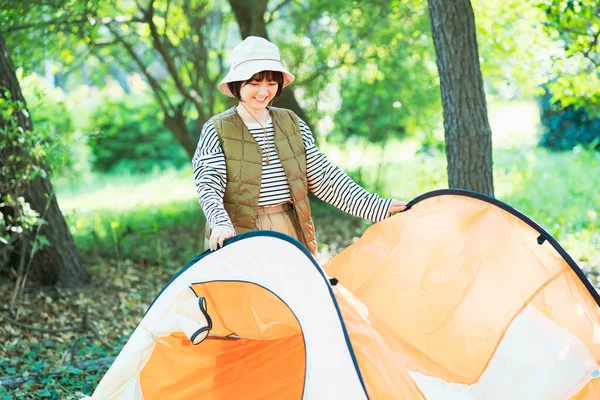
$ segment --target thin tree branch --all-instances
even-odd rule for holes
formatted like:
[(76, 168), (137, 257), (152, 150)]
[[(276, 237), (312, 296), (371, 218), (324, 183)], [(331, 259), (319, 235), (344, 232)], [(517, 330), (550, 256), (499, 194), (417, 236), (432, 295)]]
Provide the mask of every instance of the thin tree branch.
[(45, 333), (56, 334), (82, 330), (82, 325), (78, 326), (58, 329), (53, 329), (38, 327), (31, 325), (25, 324), (21, 322), (15, 320), (6, 315), (5, 317), (7, 321), (14, 325), (27, 330)]
[[(149, 8), (144, 15), (146, 21), (149, 26), (151, 35), (155, 49), (157, 50), (162, 57), (169, 72), (179, 92), (186, 98), (193, 103), (201, 116), (203, 117), (202, 99), (197, 92), (190, 93), (185, 87), (182, 82), (172, 57), (165, 49), (162, 42), (156, 25), (153, 20), (154, 11), (153, 2), (155, 0), (150, 0)], [(173, 47), (168, 40), (165, 36), (165, 40)]]
[(131, 44), (126, 41), (111, 25), (105, 25), (117, 39), (117, 41), (121, 43), (137, 65), (140, 70), (157, 96), (159, 104), (163, 110), (167, 115), (176, 110), (171, 103), (168, 96), (163, 89), (160, 84), (148, 71), (146, 67), (140, 58), (135, 52)]
[(269, 24), (273, 19), (273, 15), (282, 8), (295, 0), (283, 0), (280, 4), (276, 6), (273, 10), (269, 11), (269, 17), (265, 22), (265, 24)]
[(34, 29), (45, 27), (52, 25), (84, 25), (88, 23), (92, 25), (98, 22), (105, 24), (112, 23), (110, 22), (127, 23), (134, 22), (141, 23), (146, 21), (139, 18), (125, 16), (121, 16), (98, 18), (93, 15), (88, 15), (84, 17), (76, 19), (57, 19), (21, 25), (13, 26), (6, 29), (7, 33), (23, 30)]
[(80, 338), (81, 337), (77, 336), (74, 341), (71, 347), (70, 353), (70, 357), (69, 364), (73, 364), (75, 361), (76, 352), (78, 344), (79, 344)]
[(21, 30), (27, 30), (33, 28), (37, 28), (46, 27), (52, 25), (81, 25), (90, 22), (88, 17), (83, 18), (75, 19), (57, 19), (39, 22), (21, 25), (10, 27), (5, 32), (9, 33)]
[[(146, 14), (147, 11), (139, 0), (135, 0), (135, 2), (138, 7), (142, 13), (142, 14)], [(151, 8), (152, 6), (152, 0), (150, 6)]]
[(170, 7), (171, 1), (169, 0), (167, 0), (165, 13), (164, 16), (165, 23), (164, 26), (163, 36), (165, 36), (166, 38), (167, 32), (168, 22), (168, 18)]
[[(145, 23), (145, 22), (142, 18), (127, 16), (117, 15), (119, 16), (109, 17), (104, 17), (98, 20), (99, 23), (106, 25), (112, 23), (125, 24), (134, 22), (137, 23)], [(96, 22), (95, 20), (94, 23)]]
[(571, 28), (567, 26), (560, 26), (560, 28), (556, 26), (556, 25), (549, 22), (542, 22), (542, 26), (543, 25), (547, 27), (552, 28), (560, 32), (566, 32), (571, 33), (582, 36), (586, 36), (589, 34), (586, 32), (582, 32), (578, 30)]
[[(201, 4), (199, 7), (191, 8), (190, 1), (186, 0), (182, 6), (191, 30), (198, 35), (198, 42), (196, 43), (190, 38), (185, 42), (186, 50), (186, 54), (191, 55), (191, 60), (195, 70), (187, 72), (191, 82), (191, 90), (199, 95), (202, 91), (200, 84), (201, 80), (204, 84), (203, 87), (209, 86), (206, 79), (208, 72), (208, 50), (206, 44), (207, 38), (203, 31), (203, 26), (219, 26), (219, 24), (214, 24), (214, 21), (209, 21), (207, 15), (211, 15), (207, 12), (208, 3)], [(198, 110), (200, 120), (207, 120), (205, 108)], [(211, 90), (206, 93), (208, 93), (209, 98), (202, 101), (203, 105), (208, 103), (210, 111), (211, 98), (210, 100)]]
[(593, 63), (596, 67), (600, 66), (598, 62), (591, 57), (590, 54), (594, 49), (598, 43), (598, 40), (600, 36), (600, 29), (595, 35), (591, 43), (590, 44), (588, 49), (583, 52), (583, 56)]
[[(339, 68), (346, 65), (355, 65), (361, 62), (376, 58), (376, 56), (374, 55), (367, 57), (361, 57), (357, 56), (357, 60), (353, 63), (348, 63), (347, 60), (352, 50), (355, 50), (355, 53), (360, 54), (362, 53), (357, 50), (357, 44), (362, 40), (369, 36), (371, 32), (368, 28), (359, 33), (356, 37), (352, 39), (351, 43), (354, 43), (354, 45), (348, 48), (346, 52), (342, 56), (340, 60), (334, 66), (330, 67), (326, 64), (325, 64), (320, 67), (312, 74), (308, 77), (297, 83), (297, 85), (304, 85), (309, 83), (313, 81), (328, 70)], [(382, 17), (385, 9), (382, 8), (379, 13), (379, 16)]]
[(106, 347), (110, 349), (114, 349), (114, 347), (103, 338), (93, 324), (89, 317), (89, 307), (86, 307), (85, 314), (84, 312), (83, 326), (91, 331), (102, 344)]
[(313, 81), (317, 78), (322, 75), (326, 72), (345, 66), (357, 65), (360, 62), (378, 58), (374, 55), (367, 57), (357, 57), (357, 60), (354, 62), (347, 62), (350, 54), (350, 48), (336, 64), (330, 67), (329, 65), (325, 64), (322, 65), (318, 68), (308, 77), (303, 79), (296, 84), (302, 86), (307, 84)]
[(206, 60), (201, 55), (199, 48), (202, 44), (205, 38), (201, 28), (205, 19), (199, 16), (206, 10), (198, 10), (201, 12), (196, 12), (197, 10), (192, 10), (189, 1), (184, 1), (182, 6), (188, 23), (192, 31), (198, 35), (199, 46), (196, 46), (191, 38), (185, 42), (186, 53), (192, 55), (192, 61), (195, 68), (194, 75), (190, 70), (189, 75), (190, 79), (194, 88), (197, 88), (202, 74), (202, 70), (206, 68)]
[[(178, 56), (180, 63), (191, 83), (192, 90), (198, 90), (199, 74), (199, 70), (203, 68), (203, 62), (198, 56), (198, 51), (193, 39), (193, 33), (181, 39), (179, 46), (173, 46), (171, 42), (167, 41), (168, 50), (174, 53)], [(202, 14), (202, 11), (192, 10), (190, 7), (189, 1), (184, 1), (181, 6), (183, 10), (183, 14), (191, 31), (197, 34), (200, 40), (203, 40), (203, 34), (200, 28), (191, 22), (197, 19), (196, 15)], [(188, 65), (191, 62), (193, 69)]]
[(120, 43), (119, 42), (118, 40), (113, 40), (111, 41), (99, 41), (93, 42), (94, 47), (99, 47), (97, 48), (112, 46)]
[[(30, 325), (22, 323), (13, 319), (7, 315), (5, 317), (10, 323), (27, 330), (53, 334), (57, 334), (75, 331), (78, 332), (87, 330), (91, 331), (98, 340), (106, 347), (110, 349), (114, 349), (114, 346), (113, 346), (105, 340), (95, 327), (89, 317), (89, 307), (85, 309), (85, 310), (81, 325), (73, 327), (64, 328), (58, 329), (52, 329), (37, 327)], [(74, 345), (71, 352), (74, 352)]]

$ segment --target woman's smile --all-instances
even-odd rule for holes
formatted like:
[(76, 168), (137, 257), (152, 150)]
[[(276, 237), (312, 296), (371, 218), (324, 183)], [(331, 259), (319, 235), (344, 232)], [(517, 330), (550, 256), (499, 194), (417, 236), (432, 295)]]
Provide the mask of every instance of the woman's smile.
[(240, 90), (240, 96), (245, 105), (254, 111), (258, 111), (264, 109), (277, 94), (278, 86), (277, 82), (265, 79), (261, 81), (254, 80), (242, 86)]

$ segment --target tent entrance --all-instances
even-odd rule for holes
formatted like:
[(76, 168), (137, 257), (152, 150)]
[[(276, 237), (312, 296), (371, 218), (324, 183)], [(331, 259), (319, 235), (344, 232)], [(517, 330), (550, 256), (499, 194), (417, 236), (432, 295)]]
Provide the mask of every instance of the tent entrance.
[[(211, 282), (192, 285), (192, 289), (197, 296), (205, 298), (213, 325), (209, 337), (198, 345), (193, 345), (183, 333), (175, 333), (158, 341), (149, 361), (140, 374), (140, 382), (144, 399), (238, 399), (301, 399), (303, 395), (306, 370), (306, 352), (301, 328), (293, 313), (284, 302), (271, 292), (255, 284), (244, 282)], [(240, 338), (226, 338), (233, 334)]]

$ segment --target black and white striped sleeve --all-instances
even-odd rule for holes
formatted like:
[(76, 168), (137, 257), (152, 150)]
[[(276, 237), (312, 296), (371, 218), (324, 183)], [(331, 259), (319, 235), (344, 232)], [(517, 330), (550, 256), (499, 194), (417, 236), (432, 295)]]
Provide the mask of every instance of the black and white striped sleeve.
[(233, 227), (230, 219), (223, 205), (223, 199), (225, 191), (227, 178), (225, 157), (223, 153), (213, 122), (209, 121), (204, 124), (197, 147), (192, 162), (194, 179), (200, 205), (207, 219), (207, 221), (211, 229), (217, 226), (224, 226)]
[(392, 199), (383, 199), (378, 195), (367, 191), (355, 182), (338, 167), (332, 164), (322, 152), (316, 147), (312, 133), (306, 123), (300, 119), (300, 128), (306, 152), (308, 186), (315, 196), (352, 215), (375, 222), (378, 222), (386, 218), (389, 211)]

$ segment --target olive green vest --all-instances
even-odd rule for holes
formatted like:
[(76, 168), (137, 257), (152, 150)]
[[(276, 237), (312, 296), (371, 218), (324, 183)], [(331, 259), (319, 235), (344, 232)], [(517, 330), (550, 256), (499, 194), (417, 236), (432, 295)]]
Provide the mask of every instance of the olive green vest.
[[(224, 207), (230, 218), (237, 234), (256, 229), (256, 220), (258, 216), (258, 205), (262, 174), (262, 150), (249, 131), (234, 107), (212, 118), (226, 161), (227, 181), (224, 199)], [(307, 171), (305, 150), (300, 130), (298, 117), (290, 110), (271, 107), (270, 111), (274, 127), (274, 135), (275, 147), (287, 178), (293, 202), (293, 207), (304, 236), (304, 240), (312, 254), (316, 254), (317, 245), (308, 197)]]

